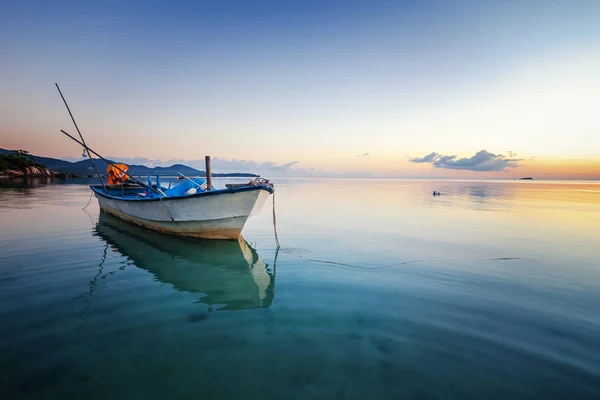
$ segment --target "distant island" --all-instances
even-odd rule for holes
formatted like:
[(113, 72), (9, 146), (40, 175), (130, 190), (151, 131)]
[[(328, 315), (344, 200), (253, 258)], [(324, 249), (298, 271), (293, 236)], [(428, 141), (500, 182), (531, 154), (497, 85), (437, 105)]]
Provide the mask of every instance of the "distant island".
[[(38, 156), (29, 154), (26, 150), (8, 150), (0, 148), (0, 176), (45, 176), (68, 177), (92, 177), (97, 174), (90, 159), (73, 162), (52, 158)], [(164, 175), (176, 176), (180, 173), (187, 176), (205, 177), (207, 172), (181, 164), (176, 164), (166, 167), (149, 167), (142, 165), (128, 165), (128, 174), (133, 176)], [(250, 173), (212, 173), (212, 177), (259, 177), (259, 175)], [(94, 164), (104, 176), (108, 163), (100, 159), (94, 159)], [(108, 160), (114, 163), (116, 161)]]
[(531, 177), (522, 177), (524, 178), (520, 178), (520, 180), (533, 180), (533, 178)]

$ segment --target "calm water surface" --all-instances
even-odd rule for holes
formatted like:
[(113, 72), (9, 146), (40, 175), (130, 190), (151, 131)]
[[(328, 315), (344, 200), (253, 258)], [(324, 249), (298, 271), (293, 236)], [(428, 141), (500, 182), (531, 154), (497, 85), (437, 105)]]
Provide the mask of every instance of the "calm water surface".
[[(239, 242), (182, 240), (138, 229), (100, 213), (95, 199), (82, 211), (91, 195), (88, 187), (80, 183), (18, 185), (0, 181), (0, 187), (0, 239), (0, 398), (5, 399), (133, 399), (219, 398), (226, 399), (491, 398), (600, 399), (600, 184), (580, 182), (361, 180), (275, 180), (280, 251), (276, 254), (270, 203), (248, 223)], [(432, 197), (433, 189), (444, 195)]]

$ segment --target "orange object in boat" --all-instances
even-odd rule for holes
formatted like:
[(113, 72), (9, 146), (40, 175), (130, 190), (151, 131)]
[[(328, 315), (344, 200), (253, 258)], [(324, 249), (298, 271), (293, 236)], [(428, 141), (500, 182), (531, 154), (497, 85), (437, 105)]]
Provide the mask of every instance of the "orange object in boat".
[(110, 185), (117, 184), (121, 183), (125, 181), (130, 177), (125, 173), (128, 169), (128, 166), (124, 164), (114, 164), (114, 166), (109, 164), (106, 170), (108, 174), (108, 184)]

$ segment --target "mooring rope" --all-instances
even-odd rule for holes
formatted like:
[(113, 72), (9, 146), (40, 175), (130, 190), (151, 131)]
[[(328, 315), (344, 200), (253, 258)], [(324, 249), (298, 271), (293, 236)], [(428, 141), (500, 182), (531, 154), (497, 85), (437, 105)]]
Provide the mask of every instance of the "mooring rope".
[(167, 205), (162, 201), (163, 199), (163, 197), (162, 196), (159, 200), (161, 205), (163, 206), (168, 216), (171, 220), (172, 222), (176, 222), (170, 212)]
[(84, 210), (89, 206), (89, 205), (91, 201), (93, 194), (93, 190), (90, 194), (90, 197), (85, 207), (81, 209)]
[(275, 198), (275, 192), (273, 192), (273, 205), (272, 209), (273, 213), (273, 221), (274, 233), (277, 246), (277, 251), (280, 247), (280, 244), (278, 238), (276, 223), (276, 217)]
[(272, 195), (273, 193), (272, 213), (273, 217), (273, 224), (274, 232), (277, 248), (278, 249), (280, 248), (280, 244), (278, 238), (276, 223), (276, 216), (275, 197), (275, 193), (274, 184), (270, 183), (268, 179), (258, 177), (251, 180), (248, 184), (250, 186), (265, 186), (269, 187), (273, 190)]

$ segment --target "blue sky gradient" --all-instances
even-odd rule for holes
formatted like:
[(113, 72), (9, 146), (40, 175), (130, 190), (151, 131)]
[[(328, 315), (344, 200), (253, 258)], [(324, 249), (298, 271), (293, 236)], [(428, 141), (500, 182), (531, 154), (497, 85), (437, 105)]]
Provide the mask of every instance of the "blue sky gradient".
[[(72, 156), (81, 152), (59, 134), (59, 129), (74, 130), (52, 83), (59, 82), (89, 143), (103, 154), (119, 157), (144, 157), (152, 159), (199, 159), (204, 155), (282, 164), (300, 161), (289, 166), (340, 173), (366, 170), (381, 176), (410, 175), (418, 167), (408, 161), (410, 157), (421, 157), (434, 151), (469, 158), (482, 149), (497, 154), (514, 151), (526, 158), (597, 157), (600, 153), (600, 140), (591, 134), (599, 129), (590, 103), (598, 100), (600, 53), (600, 2), (590, 1), (362, 1), (318, 1), (48, 2), (21, 1), (0, 5), (0, 50), (3, 55), (0, 109), (0, 147), (22, 147), (49, 156)], [(358, 165), (355, 155), (369, 153)]]

